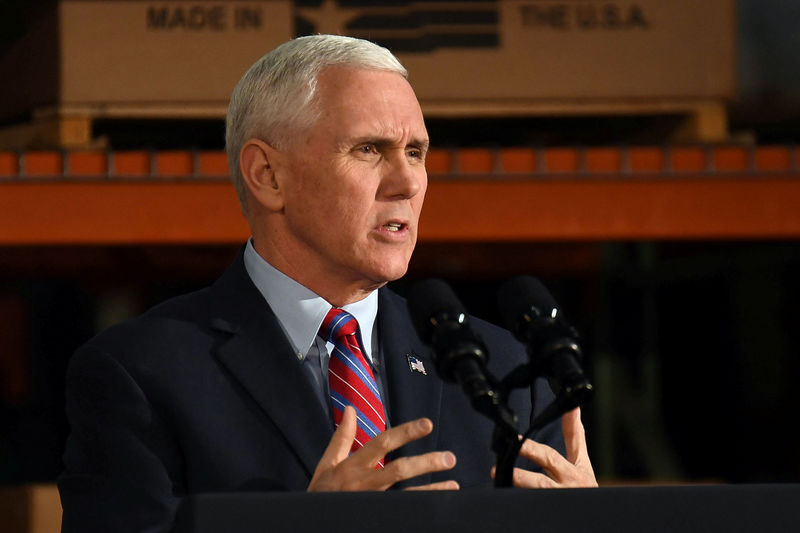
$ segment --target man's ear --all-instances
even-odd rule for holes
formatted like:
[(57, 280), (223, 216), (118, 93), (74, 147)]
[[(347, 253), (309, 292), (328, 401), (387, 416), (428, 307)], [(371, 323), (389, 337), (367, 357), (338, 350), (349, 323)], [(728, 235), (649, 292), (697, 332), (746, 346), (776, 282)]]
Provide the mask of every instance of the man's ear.
[(270, 145), (258, 139), (249, 139), (243, 146), (240, 152), (240, 168), (244, 182), (248, 190), (251, 201), (261, 205), (272, 211), (282, 211), (284, 206), (283, 190), (280, 186), (281, 181), (276, 174), (282, 171), (281, 154)]

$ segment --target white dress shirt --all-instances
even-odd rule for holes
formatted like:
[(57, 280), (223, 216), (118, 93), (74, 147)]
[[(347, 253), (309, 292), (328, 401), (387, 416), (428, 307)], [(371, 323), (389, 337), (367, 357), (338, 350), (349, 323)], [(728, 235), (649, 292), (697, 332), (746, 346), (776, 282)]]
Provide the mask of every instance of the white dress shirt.
[[(244, 262), (247, 273), (276, 316), (297, 358), (301, 362), (325, 409), (330, 414), (329, 386), (327, 377), (329, 356), (334, 344), (325, 342), (318, 334), (321, 325), (332, 305), (312, 291), (273, 267), (256, 252), (250, 238), (244, 253)], [(379, 349), (376, 318), (378, 307), (378, 293), (374, 290), (365, 298), (342, 308), (355, 317), (359, 325), (364, 355), (372, 367), (382, 398), (383, 394), (382, 380), (378, 376), (378, 357), (372, 357)]]

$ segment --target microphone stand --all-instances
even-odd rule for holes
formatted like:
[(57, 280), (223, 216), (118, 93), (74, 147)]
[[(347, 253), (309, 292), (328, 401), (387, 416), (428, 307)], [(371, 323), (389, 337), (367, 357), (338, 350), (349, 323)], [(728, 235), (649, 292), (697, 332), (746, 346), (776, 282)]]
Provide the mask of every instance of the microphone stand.
[(480, 395), (473, 396), (473, 407), (494, 421), (495, 425), (492, 440), (492, 449), (497, 456), (494, 487), (512, 487), (513, 467), (521, 445), (517, 424), (518, 419), (507, 404), (508, 390), (502, 384), (497, 384), (495, 379), (487, 371), (487, 379), (492, 384), (485, 388)]
[(508, 428), (500, 424), (496, 424), (493, 435), (492, 444), (492, 448), (496, 455), (496, 465), (494, 483), (494, 488), (503, 488), (512, 487), (513, 483), (513, 470), (523, 441), (520, 439), (519, 434), (515, 431), (509, 431)]
[[(496, 455), (496, 465), (494, 481), (494, 488), (513, 487), (513, 470), (523, 441), (515, 427), (512, 432), (504, 425), (496, 424), (493, 432), (492, 443), (492, 449)], [(531, 383), (530, 374), (530, 364), (523, 364), (513, 370), (503, 378), (497, 388), (505, 404), (511, 390), (526, 386)], [(532, 396), (532, 405), (534, 405)]]

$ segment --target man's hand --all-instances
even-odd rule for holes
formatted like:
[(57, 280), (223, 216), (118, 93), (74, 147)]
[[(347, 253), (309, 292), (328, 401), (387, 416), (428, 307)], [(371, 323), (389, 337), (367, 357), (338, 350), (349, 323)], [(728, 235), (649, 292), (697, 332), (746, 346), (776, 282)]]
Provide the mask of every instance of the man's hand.
[[(433, 428), (432, 422), (426, 418), (411, 421), (382, 432), (354, 453), (349, 453), (356, 434), (357, 423), (354, 409), (349, 406), (345, 408), (342, 420), (317, 466), (307, 491), (357, 491), (386, 490), (397, 482), (427, 473), (452, 469), (457, 460), (451, 452), (432, 452), (418, 456), (398, 458), (390, 462), (382, 469), (375, 469), (378, 461), (392, 451), (408, 443), (430, 434)], [(459, 487), (456, 481), (444, 481), (414, 488), (422, 490), (457, 490)]]
[(562, 416), (562, 427), (567, 453), (566, 458), (549, 446), (527, 439), (523, 444), (520, 451), (520, 455), (541, 466), (545, 473), (536, 473), (515, 467), (513, 474), (513, 482), (514, 486), (525, 488), (549, 488), (594, 487), (598, 486), (588, 454), (584, 430), (580, 417), (580, 409), (576, 408)]

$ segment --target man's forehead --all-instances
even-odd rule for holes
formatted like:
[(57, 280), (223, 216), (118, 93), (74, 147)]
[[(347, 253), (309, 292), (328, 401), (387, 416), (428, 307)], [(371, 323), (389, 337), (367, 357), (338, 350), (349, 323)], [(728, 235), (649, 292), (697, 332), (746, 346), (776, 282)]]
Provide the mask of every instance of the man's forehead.
[(347, 124), (338, 124), (351, 130), (347, 136), (358, 136), (379, 135), (388, 139), (399, 139), (411, 136), (418, 138), (427, 138), (422, 112), (413, 90), (404, 77), (398, 73), (383, 70), (331, 67), (319, 78), (318, 89), (318, 105), (322, 116), (333, 115), (336, 120), (345, 120), (338, 114), (347, 113)]
[(383, 113), (367, 108), (359, 110), (357, 120), (345, 121), (341, 130), (344, 134), (344, 140), (350, 144), (371, 143), (393, 145), (407, 145), (412, 144), (421, 148), (427, 147), (429, 143), (427, 130), (421, 113), (410, 116)]
[(342, 94), (364, 92), (374, 92), (377, 84), (389, 84), (396, 88), (401, 88), (409, 93), (416, 100), (416, 95), (407, 80), (402, 74), (388, 70), (360, 68), (340, 66), (327, 67), (317, 78), (317, 89), (318, 97), (325, 101), (329, 98), (338, 99)]

